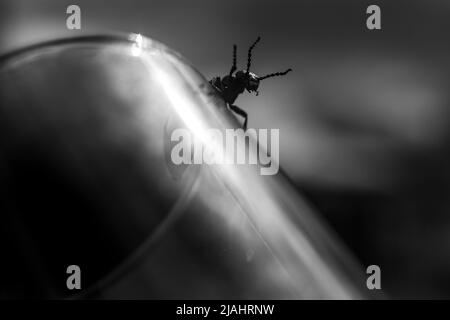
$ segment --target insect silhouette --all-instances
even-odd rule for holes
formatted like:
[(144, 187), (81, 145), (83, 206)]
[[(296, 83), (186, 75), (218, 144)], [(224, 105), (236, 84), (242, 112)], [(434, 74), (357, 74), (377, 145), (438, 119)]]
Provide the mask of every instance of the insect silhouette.
[(279, 72), (273, 73), (260, 77), (250, 71), (252, 56), (252, 51), (256, 45), (260, 40), (259, 36), (254, 43), (248, 48), (247, 66), (246, 70), (237, 71), (236, 60), (237, 46), (233, 44), (233, 63), (229, 74), (222, 78), (216, 77), (209, 81), (214, 88), (228, 105), (231, 110), (244, 118), (243, 129), (247, 130), (247, 124), (248, 116), (246, 112), (234, 104), (234, 103), (238, 96), (246, 90), (250, 93), (255, 91), (257, 97), (259, 93), (258, 89), (260, 81), (272, 77), (285, 75), (293, 69), (289, 69), (283, 72)]

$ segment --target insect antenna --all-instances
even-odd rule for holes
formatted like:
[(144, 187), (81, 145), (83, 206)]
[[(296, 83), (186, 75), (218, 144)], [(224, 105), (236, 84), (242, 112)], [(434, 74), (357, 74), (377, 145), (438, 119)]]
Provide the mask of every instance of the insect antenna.
[(268, 78), (277, 76), (281, 76), (285, 75), (289, 72), (293, 70), (291, 69), (289, 69), (283, 72), (278, 72), (266, 75), (262, 77), (258, 77), (259, 81), (261, 81)]
[(246, 72), (247, 76), (249, 73), (251, 64), (252, 52), (252, 51), (256, 45), (260, 40), (262, 38), (258, 37), (255, 42), (251, 45), (248, 51), (248, 56)]
[(236, 68), (236, 62), (237, 64), (236, 60), (237, 46), (235, 45), (233, 45), (233, 62), (229, 75), (232, 76), (232, 75), (236, 70), (237, 66)]

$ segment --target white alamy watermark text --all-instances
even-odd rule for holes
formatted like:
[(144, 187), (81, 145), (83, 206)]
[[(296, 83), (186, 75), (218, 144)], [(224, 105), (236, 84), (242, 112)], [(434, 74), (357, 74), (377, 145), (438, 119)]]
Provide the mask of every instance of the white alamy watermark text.
[(179, 128), (173, 131), (171, 135), (171, 143), (176, 142), (171, 151), (171, 160), (175, 165), (188, 164), (225, 164), (229, 165), (238, 164), (260, 165), (260, 175), (275, 175), (279, 170), (279, 129), (248, 129), (245, 131), (242, 129), (226, 129), (225, 132), (212, 128), (206, 130), (206, 136), (200, 139), (193, 134), (189, 129)]

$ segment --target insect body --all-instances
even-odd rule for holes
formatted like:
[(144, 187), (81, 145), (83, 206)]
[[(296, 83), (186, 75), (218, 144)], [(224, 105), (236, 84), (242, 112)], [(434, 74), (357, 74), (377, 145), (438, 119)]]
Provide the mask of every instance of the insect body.
[(259, 36), (256, 41), (251, 45), (248, 51), (247, 69), (235, 73), (236, 69), (236, 58), (237, 46), (233, 45), (233, 64), (228, 75), (224, 76), (223, 78), (217, 77), (213, 78), (210, 83), (221, 96), (228, 105), (230, 109), (244, 118), (243, 128), (246, 130), (248, 116), (246, 112), (234, 104), (234, 103), (238, 96), (246, 90), (249, 92), (255, 92), (258, 96), (258, 89), (260, 81), (272, 77), (285, 75), (293, 69), (289, 69), (283, 72), (277, 72), (260, 77), (250, 71), (252, 51), (256, 45), (260, 40)]

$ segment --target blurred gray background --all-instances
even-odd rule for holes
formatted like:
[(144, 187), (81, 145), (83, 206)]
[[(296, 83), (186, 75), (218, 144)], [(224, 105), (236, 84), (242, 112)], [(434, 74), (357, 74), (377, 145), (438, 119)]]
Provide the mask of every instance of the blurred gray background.
[[(238, 45), (238, 67), (244, 68), (248, 46), (260, 35), (263, 39), (254, 51), (252, 71), (261, 75), (290, 68), (295, 70), (287, 76), (262, 82), (258, 98), (246, 93), (235, 102), (249, 114), (249, 128), (280, 128), (280, 161), (283, 168), (306, 197), (330, 223), (364, 265), (378, 264), (382, 271), (382, 287), (391, 298), (450, 297), (450, 170), (449, 121), (450, 47), (446, 37), (450, 27), (450, 3), (442, 0), (421, 1), (293, 0), (268, 1), (144, 0), (75, 1), (57, 0), (0, 0), (0, 53), (44, 40), (95, 33), (134, 32), (159, 40), (181, 53), (208, 78), (225, 75), (231, 66), (232, 44)], [(381, 7), (382, 30), (370, 31), (366, 29), (366, 7), (374, 3)], [(82, 30), (66, 30), (66, 7), (74, 3), (81, 7)]]

